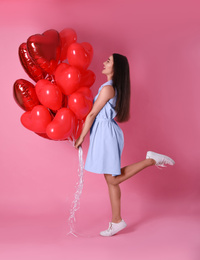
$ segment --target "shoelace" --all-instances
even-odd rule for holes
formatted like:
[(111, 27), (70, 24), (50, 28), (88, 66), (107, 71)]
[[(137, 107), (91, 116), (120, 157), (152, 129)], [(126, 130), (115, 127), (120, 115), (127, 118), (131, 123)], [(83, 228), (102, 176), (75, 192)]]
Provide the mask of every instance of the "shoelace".
[(112, 223), (110, 221), (108, 229), (107, 231), (113, 230), (112, 229)]

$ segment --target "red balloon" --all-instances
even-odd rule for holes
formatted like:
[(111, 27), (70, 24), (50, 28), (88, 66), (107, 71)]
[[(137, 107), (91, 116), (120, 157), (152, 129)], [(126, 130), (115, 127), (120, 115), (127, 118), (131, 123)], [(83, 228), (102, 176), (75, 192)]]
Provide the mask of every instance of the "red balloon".
[[(95, 73), (87, 69), (92, 60), (93, 54), (93, 48), (88, 42), (77, 43), (77, 34), (72, 28), (66, 28), (59, 33), (55, 30), (48, 30), (41, 34), (36, 34), (29, 37), (26, 43), (22, 43), (19, 47), (19, 56), (21, 64), (25, 71), (36, 83), (35, 88), (32, 83), (22, 79), (16, 81), (13, 87), (14, 97), (18, 105), (26, 111), (21, 117), (21, 122), (24, 126), (38, 135), (45, 138), (55, 140), (74, 140), (78, 138), (83, 128), (85, 118), (92, 108), (93, 98), (90, 88), (95, 81)], [(67, 59), (67, 64), (61, 62)]]
[(61, 46), (61, 51), (60, 60), (62, 61), (66, 59), (67, 59), (67, 55), (68, 47), (73, 43), (77, 41), (77, 36), (76, 32), (73, 29), (67, 28), (65, 29), (64, 29), (60, 32)]
[(46, 133), (35, 133), (38, 135), (46, 139), (49, 139), (50, 141), (50, 139), (47, 135)]
[(25, 128), (26, 127), (28, 129), (37, 133), (45, 133), (47, 125), (51, 122), (52, 118), (48, 109), (45, 107), (41, 105), (36, 105), (32, 110), (32, 111), (25, 112), (21, 117), (21, 122)]
[(82, 44), (76, 43), (74, 43), (69, 46), (67, 54), (67, 57), (69, 64), (76, 67), (80, 70), (86, 70), (90, 64), (92, 59), (93, 54), (93, 50), (92, 46), (88, 43), (80, 43)]
[(59, 60), (60, 56), (60, 38), (59, 33), (55, 30), (47, 30), (49, 31), (45, 31), (42, 35), (38, 34), (30, 36), (27, 41), (27, 45), (28, 51), (31, 57), (37, 66), (38, 66), (48, 74), (52, 74), (55, 70)]
[(92, 108), (93, 102), (93, 98), (91, 90), (87, 87), (82, 87), (79, 89), (70, 96), (69, 95), (68, 104), (69, 108), (73, 111), (77, 118), (78, 119), (80, 120), (85, 118)]
[(31, 110), (37, 105), (39, 105), (39, 101), (36, 94), (34, 85), (28, 81), (23, 79), (19, 79), (15, 81), (13, 88), (13, 92), (14, 98), (16, 102), (20, 107), (26, 111), (30, 111)]
[(75, 116), (71, 110), (67, 108), (61, 108), (57, 113), (55, 117), (51, 123), (47, 126), (46, 133), (49, 138), (55, 140), (64, 140), (68, 138), (72, 133), (74, 128), (75, 118)]
[(45, 72), (39, 67), (33, 61), (30, 56), (28, 52), (26, 43), (22, 43), (19, 47), (19, 56), (21, 64), (25, 71), (31, 79), (32, 79), (36, 82), (41, 79), (46, 78), (44, 77), (48, 74)]
[(56, 83), (60, 88), (63, 94), (68, 95), (72, 94), (74, 92), (78, 89), (80, 85), (80, 81), (81, 75), (78, 69), (69, 65), (65, 63), (61, 63), (57, 68), (55, 72), (55, 79)]
[(83, 86), (90, 87), (94, 84), (96, 77), (93, 71), (89, 70), (87, 70), (81, 74), (81, 80), (80, 85)]
[(84, 123), (84, 120), (77, 120), (76, 118), (76, 122), (74, 131), (72, 136), (72, 140), (76, 140), (80, 135), (81, 134)]
[(62, 94), (58, 86), (45, 79), (42, 79), (37, 82), (35, 87), (36, 91), (36, 93), (41, 104), (52, 110), (57, 110), (61, 108), (62, 102)]
[(91, 63), (93, 56), (93, 48), (91, 44), (87, 42), (84, 42), (80, 44), (82, 45), (89, 56), (90, 60), (90, 64)]

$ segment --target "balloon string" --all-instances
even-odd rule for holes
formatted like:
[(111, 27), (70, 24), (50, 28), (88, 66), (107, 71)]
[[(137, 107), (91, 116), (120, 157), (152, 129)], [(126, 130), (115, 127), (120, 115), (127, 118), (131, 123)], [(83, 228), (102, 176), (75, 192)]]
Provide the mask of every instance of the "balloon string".
[(80, 199), (83, 188), (84, 178), (84, 169), (83, 152), (82, 148), (80, 145), (78, 152), (79, 162), (78, 175), (79, 179), (76, 185), (76, 190), (74, 195), (74, 199), (72, 202), (70, 211), (70, 215), (68, 219), (68, 223), (70, 230), (68, 234), (73, 234), (76, 238), (77, 236), (75, 233), (74, 223), (76, 222), (75, 215), (76, 211), (80, 208)]

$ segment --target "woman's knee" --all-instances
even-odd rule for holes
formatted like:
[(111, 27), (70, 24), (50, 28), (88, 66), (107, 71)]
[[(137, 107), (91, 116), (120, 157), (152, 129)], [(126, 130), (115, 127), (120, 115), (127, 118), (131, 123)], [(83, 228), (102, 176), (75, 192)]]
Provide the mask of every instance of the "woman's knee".
[(116, 179), (117, 178), (109, 174), (104, 174), (104, 176), (108, 185), (117, 185), (118, 183)]

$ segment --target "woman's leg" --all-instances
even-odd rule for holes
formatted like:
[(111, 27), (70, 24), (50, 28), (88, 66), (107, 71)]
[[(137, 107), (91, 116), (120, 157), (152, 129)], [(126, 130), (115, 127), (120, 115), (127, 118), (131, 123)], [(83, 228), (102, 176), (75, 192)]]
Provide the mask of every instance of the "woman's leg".
[(145, 159), (145, 160), (129, 165), (122, 168), (121, 169), (121, 175), (115, 176), (109, 175), (111, 174), (106, 174), (104, 175), (106, 179), (107, 183), (115, 185), (119, 184), (124, 181), (128, 179), (136, 174), (142, 170), (150, 166), (155, 165), (155, 160), (151, 159)]
[(102, 236), (111, 236), (126, 227), (126, 222), (122, 221), (121, 214), (121, 193), (119, 185), (122, 182), (128, 179), (136, 174), (142, 170), (150, 166), (155, 165), (163, 167), (167, 164), (172, 165), (176, 164), (175, 163), (171, 158), (164, 155), (152, 152), (147, 152), (146, 159), (142, 161), (126, 166), (121, 169), (121, 175), (115, 177), (109, 174), (104, 174), (108, 187), (112, 210), (112, 222), (108, 229), (109, 230), (103, 231), (100, 233)]
[(109, 195), (111, 204), (112, 214), (112, 222), (117, 223), (121, 221), (122, 220), (121, 215), (121, 191), (119, 185), (114, 185), (107, 183), (108, 185)]
[(104, 175), (108, 186), (109, 193), (112, 211), (112, 222), (117, 223), (118, 223), (122, 220), (121, 215), (121, 193), (119, 185), (122, 182), (133, 176), (137, 173), (149, 166), (154, 165), (155, 165), (155, 161), (151, 159), (145, 159), (145, 160), (126, 166), (121, 169), (121, 175), (115, 177), (111, 175), (107, 174)]

